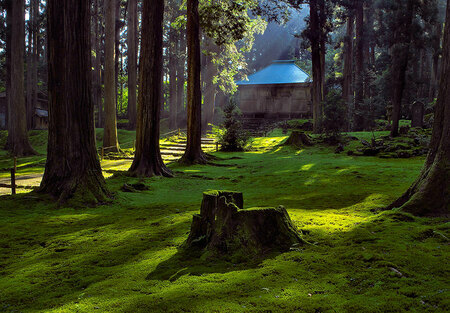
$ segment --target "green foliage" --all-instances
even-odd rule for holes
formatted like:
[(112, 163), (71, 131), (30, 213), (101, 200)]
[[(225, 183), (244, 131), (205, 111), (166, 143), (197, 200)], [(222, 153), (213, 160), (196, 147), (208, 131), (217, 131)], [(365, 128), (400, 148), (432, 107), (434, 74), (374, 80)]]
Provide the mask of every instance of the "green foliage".
[(227, 106), (223, 109), (224, 115), (223, 130), (216, 130), (215, 136), (216, 135), (221, 146), (221, 151), (225, 151), (229, 152), (236, 151), (243, 151), (249, 139), (249, 135), (243, 131), (240, 121), (238, 119), (239, 114), (238, 109), (235, 102), (232, 99)]

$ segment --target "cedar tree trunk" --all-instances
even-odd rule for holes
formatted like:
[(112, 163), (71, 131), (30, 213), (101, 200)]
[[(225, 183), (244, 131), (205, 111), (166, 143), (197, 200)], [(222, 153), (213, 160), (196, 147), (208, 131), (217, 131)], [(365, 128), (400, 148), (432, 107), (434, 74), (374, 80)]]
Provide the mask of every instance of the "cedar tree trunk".
[(43, 179), (40, 188), (41, 192), (50, 194), (57, 198), (61, 203), (73, 197), (78, 201), (85, 203), (95, 203), (103, 201), (110, 196), (105, 184), (96, 150), (94, 126), (94, 107), (91, 95), (91, 76), (90, 25), (90, 0), (49, 0), (48, 5), (48, 40), (49, 88), (49, 131), (47, 160)]
[[(352, 87), (353, 59), (353, 35), (354, 19), (353, 12), (350, 12), (347, 21), (347, 31), (344, 44), (344, 54), (343, 93), (343, 99), (346, 106), (347, 114), (347, 123), (351, 120), (348, 118), (350, 115), (350, 105), (352, 101), (353, 95)], [(348, 123), (345, 130), (349, 131), (350, 129)]]
[(176, 66), (177, 61), (176, 56), (176, 44), (177, 46), (176, 37), (176, 32), (174, 28), (170, 24), (169, 37), (168, 50), (169, 56), (168, 60), (169, 62), (168, 66), (169, 74), (169, 112), (170, 116), (169, 121), (169, 129), (177, 129), (177, 120), (176, 122), (177, 110), (176, 106), (177, 98)]
[(353, 127), (355, 131), (362, 131), (365, 127), (365, 121), (364, 112), (362, 112), (362, 105), (364, 98), (364, 85), (363, 81), (364, 77), (364, 15), (363, 0), (356, 0), (355, 6), (356, 24), (356, 36), (355, 67), (355, 99), (354, 122), (354, 127)]
[(104, 99), (105, 118), (103, 142), (103, 146), (106, 151), (116, 152), (120, 151), (117, 135), (116, 104), (116, 90), (115, 67), (115, 8), (116, 0), (105, 0), (105, 28), (106, 32), (105, 37), (105, 72), (104, 76), (105, 94)]
[(408, 190), (397, 200), (391, 204), (389, 208), (396, 208), (401, 207), (402, 210), (418, 215), (448, 215), (450, 207), (450, 186), (449, 182), (450, 178), (450, 41), (450, 0), (447, 0), (446, 20), (444, 36), (442, 68), (440, 85), (438, 97), (435, 109), (435, 117), (430, 145), (430, 150), (421, 173), (418, 178)]
[(312, 62), (313, 84), (312, 83), (313, 118), (314, 124), (313, 129), (314, 133), (320, 133), (322, 130), (322, 116), (323, 112), (322, 107), (322, 99), (323, 101), (322, 92), (322, 75), (321, 71), (322, 67), (321, 64), (320, 41), (320, 30), (317, 0), (310, 0), (310, 27), (309, 34), (310, 38), (312, 54)]
[(28, 137), (27, 130), (26, 109), (24, 93), (24, 55), (25, 39), (24, 0), (13, 0), (11, 6), (11, 18), (12, 23), (11, 28), (11, 68), (10, 66), (11, 82), (9, 100), (9, 121), (7, 145), (8, 150), (15, 156), (23, 156), (36, 154), (29, 142)]
[(392, 65), (391, 72), (393, 85), (392, 100), (393, 109), (392, 116), (392, 121), (391, 136), (395, 137), (399, 135), (399, 123), (404, 90), (406, 81), (406, 72), (408, 63), (411, 37), (411, 28), (413, 16), (413, 0), (408, 0), (406, 10), (403, 10), (403, 7), (400, 3), (397, 12), (397, 16), (398, 26), (394, 33), (394, 40), (395, 44), (392, 48)]
[(199, 25), (198, 0), (187, 0), (187, 33), (188, 55), (188, 76), (187, 99), (187, 145), (186, 150), (179, 162), (189, 164), (203, 164), (207, 162), (206, 157), (201, 148), (201, 99), (202, 101), (200, 76), (201, 68), (200, 54)]
[(209, 38), (206, 39), (205, 72), (205, 76), (204, 81), (205, 85), (204, 106), (204, 117), (203, 126), (205, 130), (209, 128), (208, 124), (213, 123), (215, 107), (216, 86), (213, 82), (214, 77), (217, 73), (217, 66), (213, 62), (213, 54), (218, 54), (218, 48), (216, 44)]
[(164, 164), (160, 152), (159, 144), (160, 132), (160, 116), (162, 101), (162, 95), (163, 37), (163, 30), (164, 0), (156, 0), (151, 3), (146, 0), (143, 5), (142, 32), (141, 54), (140, 61), (140, 86), (138, 99), (139, 103), (138, 107), (136, 151), (135, 157), (129, 171), (133, 175), (141, 177), (162, 176), (172, 177), (171, 171)]
[(186, 60), (185, 62), (186, 46), (185, 37), (183, 33), (179, 33), (178, 49), (178, 53), (177, 76), (177, 126), (178, 124), (178, 112), (185, 112), (184, 104), (185, 98), (184, 86), (185, 84), (185, 66)]
[(128, 52), (128, 109), (129, 129), (136, 129), (136, 104), (137, 100), (136, 96), (137, 88), (137, 0), (128, 0), (128, 28), (127, 32)]

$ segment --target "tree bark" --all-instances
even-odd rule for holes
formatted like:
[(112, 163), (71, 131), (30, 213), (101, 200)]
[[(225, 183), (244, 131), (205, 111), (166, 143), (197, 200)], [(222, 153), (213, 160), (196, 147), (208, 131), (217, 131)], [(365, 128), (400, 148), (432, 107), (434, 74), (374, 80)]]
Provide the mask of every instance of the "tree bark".
[(343, 100), (346, 105), (347, 115), (347, 123), (346, 130), (349, 131), (350, 129), (349, 120), (352, 100), (353, 98), (352, 82), (353, 72), (353, 39), (354, 17), (353, 12), (349, 12), (349, 16), (347, 18), (347, 30), (345, 39), (344, 44), (344, 51), (343, 90)]
[(201, 71), (199, 29), (198, 0), (187, 0), (187, 34), (188, 56), (188, 76), (187, 99), (187, 145), (186, 150), (179, 162), (189, 164), (203, 164), (207, 162), (206, 156), (203, 152), (201, 146), (201, 102), (202, 98), (201, 91), (201, 82), (200, 73)]
[(168, 50), (169, 57), (168, 55), (169, 85), (169, 125), (170, 129), (177, 129), (177, 120), (176, 122), (177, 112), (176, 103), (177, 99), (177, 95), (176, 88), (177, 90), (176, 73), (176, 61), (177, 63), (176, 54), (176, 32), (170, 24)]
[(365, 119), (363, 110), (362, 106), (364, 98), (364, 71), (365, 73), (364, 64), (364, 13), (363, 0), (356, 0), (355, 4), (356, 26), (356, 40), (355, 63), (355, 99), (354, 122), (354, 127), (353, 127), (355, 131), (362, 131), (365, 127)]
[(184, 34), (180, 32), (178, 43), (178, 49), (177, 80), (177, 117), (176, 117), (178, 128), (179, 126), (178, 114), (180, 111), (185, 112), (185, 104), (184, 106), (185, 98), (185, 92), (184, 88), (185, 82), (185, 67), (186, 59), (185, 61), (186, 47), (186, 43)]
[(429, 153), (421, 173), (418, 178), (406, 192), (402, 196), (389, 206), (389, 208), (400, 208), (404, 211), (410, 212), (417, 215), (448, 215), (450, 207), (450, 98), (450, 0), (447, 0), (446, 19), (444, 34), (443, 54), (440, 86), (435, 111), (435, 116)]
[(162, 103), (162, 82), (163, 34), (164, 0), (158, 0), (153, 2), (145, 1), (143, 5), (142, 34), (140, 65), (140, 86), (138, 99), (139, 103), (138, 107), (136, 151), (135, 157), (129, 171), (131, 175), (142, 177), (150, 177), (155, 175), (168, 177), (172, 176), (171, 171), (165, 166), (160, 153), (159, 143), (160, 133), (160, 115)]
[(137, 0), (128, 0), (128, 30), (127, 34), (128, 50), (128, 109), (129, 129), (136, 129), (136, 115), (137, 75)]
[(101, 202), (110, 197), (102, 173), (96, 150), (94, 123), (94, 107), (91, 96), (92, 83), (91, 78), (90, 23), (90, 0), (48, 0), (48, 36), (49, 94), (49, 131), (47, 160), (43, 179), (40, 188), (40, 192), (52, 195), (58, 199), (61, 204), (72, 198), (77, 205), (91, 204)]
[(33, 127), (33, 108), (32, 101), (33, 83), (32, 79), (34, 62), (33, 55), (33, 20), (34, 16), (33, 11), (33, 6), (34, 5), (30, 4), (30, 11), (28, 25), (28, 41), (27, 45), (26, 66), (26, 112), (27, 126), (27, 130), (31, 130)]
[(105, 37), (105, 67), (104, 82), (105, 94), (104, 98), (105, 120), (103, 142), (103, 146), (106, 151), (116, 152), (120, 151), (117, 135), (116, 97), (115, 59), (115, 30), (116, 26), (115, 19), (115, 5), (117, 0), (105, 0), (105, 28), (106, 32)]
[(96, 127), (100, 127), (101, 117), (102, 111), (101, 100), (101, 89), (99, 93), (99, 87), (101, 88), (101, 84), (100, 80), (101, 76), (100, 70), (101, 62), (101, 52), (99, 43), (100, 41), (99, 37), (101, 32), (99, 25), (100, 11), (101, 11), (99, 3), (99, 0), (94, 0), (93, 5), (93, 9), (91, 19), (91, 40), (92, 48), (95, 52), (95, 55), (92, 56), (92, 66), (93, 70), (92, 75), (92, 89), (93, 87), (92, 95), (94, 106), (97, 110), (98, 113), (96, 123)]
[(38, 77), (39, 55), (39, 51), (40, 39), (39, 41), (40, 34), (39, 17), (40, 13), (39, 10), (39, 6), (40, 0), (32, 0), (31, 4), (33, 7), (33, 20), (32, 24), (33, 34), (33, 49), (32, 56), (33, 60), (32, 65), (32, 76), (31, 74), (32, 82), (31, 86), (32, 88), (31, 97), (32, 97), (31, 101), (32, 115), (30, 127), (31, 128), (35, 127), (34, 122), (34, 116), (35, 110), (38, 105)]
[(24, 0), (12, 1), (11, 8), (11, 68), (10, 66), (11, 82), (9, 100), (9, 117), (10, 115), (9, 123), (7, 145), (8, 150), (15, 156), (23, 156), (36, 154), (29, 142), (27, 131), (26, 108), (24, 93), (24, 57), (25, 37)]
[[(4, 4), (6, 13), (6, 20), (5, 49), (5, 61), (6, 75), (5, 82), (6, 104), (6, 130), (11, 131), (10, 127), (11, 115), (10, 117), (11, 111), (11, 43), (12, 37), (11, 39), (12, 17), (11, 18), (12, 10), (12, 0), (5, 0)], [(9, 136), (6, 143), (5, 148), (7, 151), (9, 148)]]
[(322, 125), (323, 115), (322, 102), (323, 98), (322, 89), (322, 74), (320, 40), (320, 28), (318, 10), (318, 5), (317, 0), (310, 0), (310, 38), (312, 54), (312, 68), (313, 78), (312, 91), (313, 113), (313, 119), (314, 123), (313, 130), (314, 133), (318, 133), (322, 132)]
[(411, 28), (413, 16), (413, 0), (407, 0), (406, 11), (400, 3), (396, 16), (398, 22), (398, 26), (394, 32), (394, 41), (395, 43), (392, 49), (392, 65), (391, 72), (393, 85), (392, 100), (393, 109), (392, 114), (392, 121), (391, 136), (395, 137), (399, 135), (399, 122), (401, 115), (401, 111), (403, 96), (406, 80), (406, 72), (409, 58), (409, 54), (411, 39)]
[(204, 92), (205, 90), (204, 99), (204, 114), (203, 129), (209, 129), (209, 123), (213, 123), (215, 107), (215, 100), (217, 89), (216, 91), (216, 86), (213, 82), (214, 77), (217, 73), (218, 70), (216, 65), (213, 62), (213, 54), (218, 54), (218, 48), (211, 38), (206, 38), (206, 51), (207, 55), (205, 55), (205, 74), (204, 81), (205, 85)]

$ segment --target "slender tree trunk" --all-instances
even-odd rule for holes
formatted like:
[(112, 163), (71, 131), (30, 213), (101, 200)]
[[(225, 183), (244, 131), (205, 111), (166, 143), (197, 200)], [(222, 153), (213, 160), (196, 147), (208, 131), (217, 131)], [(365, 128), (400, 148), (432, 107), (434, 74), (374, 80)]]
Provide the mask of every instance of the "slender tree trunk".
[(138, 99), (139, 103), (138, 107), (137, 128), (136, 153), (132, 165), (129, 170), (131, 174), (139, 177), (164, 176), (168, 177), (172, 176), (171, 171), (165, 166), (160, 153), (159, 143), (160, 135), (160, 116), (162, 101), (162, 76), (163, 64), (162, 60), (163, 56), (163, 28), (164, 0), (157, 0), (152, 2), (145, 1), (143, 5), (142, 36), (140, 64), (141, 68), (140, 73), (140, 86)]
[(402, 210), (419, 215), (448, 215), (450, 207), (450, 99), (450, 0), (447, 0), (446, 19), (444, 34), (443, 55), (440, 86), (435, 111), (435, 116), (431, 141), (428, 156), (421, 173), (419, 177), (407, 191), (401, 197), (391, 204), (389, 208), (396, 208), (401, 207)]
[(176, 116), (177, 124), (178, 128), (179, 126), (178, 115), (180, 111), (185, 112), (185, 104), (184, 106), (185, 98), (185, 92), (184, 88), (185, 84), (185, 67), (186, 59), (185, 61), (186, 48), (186, 44), (184, 34), (180, 32), (179, 36), (178, 47), (178, 53), (177, 76), (177, 118)]
[(32, 56), (33, 60), (32, 65), (32, 95), (31, 93), (32, 99), (32, 113), (33, 117), (31, 119), (31, 123), (30, 127), (33, 128), (35, 127), (34, 120), (34, 112), (38, 105), (38, 77), (39, 55), (40, 34), (39, 19), (40, 14), (39, 9), (39, 4), (40, 0), (32, 0), (31, 5), (32, 3), (33, 9), (33, 23), (32, 21), (33, 29), (33, 51)]
[(199, 27), (198, 0), (187, 0), (187, 34), (188, 56), (188, 76), (187, 99), (187, 144), (186, 151), (179, 162), (187, 164), (206, 163), (206, 157), (202, 150), (201, 145), (201, 102), (202, 98), (201, 91), (201, 80), (200, 76), (201, 68), (201, 63), (200, 58), (201, 56), (199, 34)]
[[(347, 19), (347, 30), (345, 39), (344, 44), (344, 57), (343, 90), (343, 99), (346, 104), (347, 116), (347, 122), (348, 124), (350, 120), (351, 105), (353, 97), (352, 83), (353, 71), (353, 35), (354, 21), (354, 17), (352, 13), (350, 13)], [(347, 124), (347, 125), (346, 129), (350, 131), (350, 126)]]
[(169, 120), (169, 125), (170, 129), (177, 129), (177, 120), (176, 122), (177, 110), (176, 105), (177, 97), (176, 88), (177, 90), (176, 73), (176, 65), (177, 61), (176, 56), (176, 32), (171, 25), (170, 27), (169, 34), (169, 47), (168, 51), (169, 57), (168, 55), (169, 64), (168, 62), (169, 78), (169, 111), (170, 115)]
[(33, 53), (33, 20), (34, 16), (33, 11), (33, 5), (30, 5), (30, 12), (29, 16), (30, 16), (28, 23), (28, 43), (26, 59), (26, 102), (26, 112), (27, 126), (27, 130), (31, 130), (33, 126), (33, 101), (32, 97), (33, 87), (33, 78), (32, 80), (34, 62)]
[(104, 0), (106, 5), (105, 12), (105, 28), (106, 32), (105, 37), (105, 74), (104, 78), (105, 92), (105, 120), (103, 142), (103, 146), (107, 151), (116, 152), (120, 151), (117, 135), (116, 97), (115, 54), (115, 31), (116, 27), (115, 18), (115, 5), (117, 0)]
[(319, 0), (319, 23), (321, 31), (320, 32), (320, 57), (321, 79), (321, 101), (323, 101), (326, 94), (327, 94), (326, 85), (326, 59), (325, 61), (326, 55), (326, 42), (325, 25), (327, 21), (326, 11), (325, 0)]
[(205, 75), (204, 81), (205, 85), (204, 104), (204, 116), (203, 129), (209, 129), (209, 123), (213, 123), (215, 107), (216, 87), (213, 81), (214, 77), (217, 73), (217, 66), (213, 62), (213, 56), (210, 54), (214, 54), (218, 53), (218, 47), (210, 38), (206, 38), (206, 52), (208, 53), (205, 57)]
[(120, 39), (121, 23), (120, 18), (121, 8), (121, 4), (122, 0), (116, 0), (115, 5), (116, 5), (115, 12), (115, 56), (114, 61), (115, 69), (114, 74), (115, 72), (115, 97), (116, 109), (117, 115), (120, 111), (119, 104), (119, 86), (120, 64)]
[[(6, 104), (6, 110), (5, 114), (6, 118), (6, 129), (11, 133), (11, 115), (10, 117), (11, 111), (11, 43), (12, 39), (11, 37), (12, 19), (11, 14), (12, 16), (12, 0), (5, 0), (4, 4), (6, 12), (6, 23), (5, 46), (5, 61), (6, 75), (5, 82)], [(8, 136), (7, 142), (4, 148), (8, 151), (10, 144), (10, 137)]]
[(73, 198), (77, 205), (102, 202), (110, 196), (105, 184), (96, 150), (94, 123), (94, 107), (91, 96), (91, 86), (90, 15), (90, 0), (47, 0), (48, 6), (48, 40), (49, 50), (48, 54), (49, 74), (49, 135), (47, 160), (43, 179), (40, 188), (41, 192), (50, 194), (57, 198), (60, 203)]
[(391, 72), (393, 85), (392, 102), (393, 106), (392, 121), (391, 136), (394, 137), (398, 136), (399, 122), (401, 115), (401, 109), (405, 84), (406, 82), (406, 72), (408, 63), (411, 38), (411, 28), (413, 16), (413, 0), (407, 0), (406, 10), (403, 10), (403, 6), (399, 6), (397, 13), (398, 26), (394, 33), (394, 41), (395, 43), (392, 49), (392, 65)]
[(12, 1), (11, 12), (12, 23), (11, 28), (11, 66), (10, 70), (11, 76), (11, 81), (9, 102), (10, 106), (9, 111), (10, 116), (7, 142), (9, 151), (15, 156), (19, 156), (32, 155), (36, 153), (31, 146), (28, 139), (26, 116), (26, 107), (24, 93), (24, 55), (25, 39), (24, 0)]
[(364, 64), (364, 9), (362, 0), (356, 0), (355, 6), (356, 22), (356, 36), (355, 67), (355, 99), (354, 122), (354, 131), (362, 131), (365, 127), (365, 118), (362, 106), (364, 98), (364, 71), (365, 73)]
[(313, 84), (312, 90), (313, 114), (314, 127), (313, 128), (314, 133), (318, 133), (322, 132), (322, 121), (323, 117), (322, 100), (322, 73), (320, 45), (320, 28), (318, 10), (318, 5), (317, 0), (310, 0), (310, 38), (312, 54), (312, 62)]
[(103, 32), (102, 21), (102, 13), (101, 0), (93, 0), (96, 2), (97, 6), (94, 29), (95, 29), (95, 44), (96, 54), (94, 68), (95, 73), (94, 88), (95, 99), (94, 106), (97, 107), (98, 117), (97, 127), (102, 128), (104, 123), (104, 119), (102, 89), (102, 78), (101, 59), (103, 51), (102, 46), (102, 40), (101, 40)]
[(128, 30), (127, 34), (128, 50), (128, 109), (129, 129), (136, 129), (136, 105), (137, 97), (136, 99), (137, 85), (137, 0), (128, 0)]

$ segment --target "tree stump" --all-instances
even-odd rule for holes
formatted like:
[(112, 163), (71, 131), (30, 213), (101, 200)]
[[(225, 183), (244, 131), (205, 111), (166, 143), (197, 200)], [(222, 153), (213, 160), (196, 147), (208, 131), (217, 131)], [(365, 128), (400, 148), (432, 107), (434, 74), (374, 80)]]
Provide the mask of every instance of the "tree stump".
[(300, 236), (296, 231), (287, 212), (284, 207), (272, 208), (259, 208), (243, 209), (243, 195), (239, 192), (217, 191), (204, 192), (200, 213), (193, 216), (190, 234), (186, 243), (186, 247), (204, 249), (215, 254), (234, 256), (238, 255), (248, 257), (265, 254), (274, 251), (288, 251), (295, 244), (299, 244), (303, 242)]
[(298, 147), (307, 146), (312, 146), (312, 142), (311, 139), (306, 133), (298, 131), (293, 131), (286, 141), (285, 141), (284, 145), (289, 145)]

